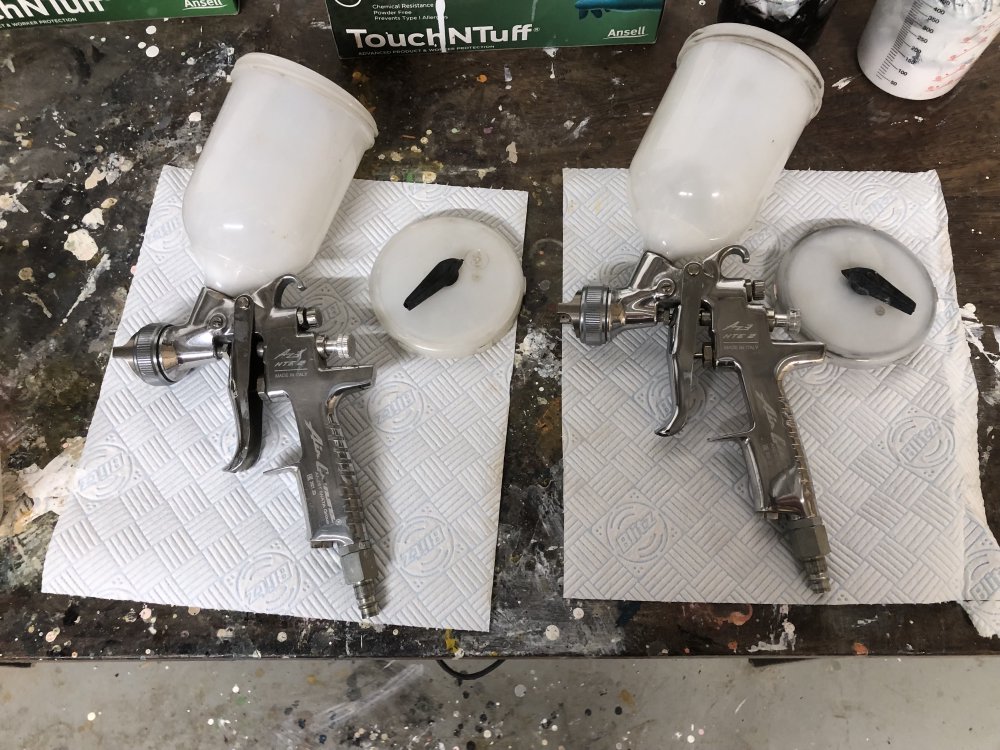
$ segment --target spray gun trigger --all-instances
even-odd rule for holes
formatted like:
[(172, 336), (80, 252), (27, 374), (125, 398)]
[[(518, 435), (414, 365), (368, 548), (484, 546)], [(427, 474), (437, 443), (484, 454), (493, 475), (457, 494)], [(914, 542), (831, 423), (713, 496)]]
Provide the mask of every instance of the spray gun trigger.
[(256, 355), (254, 339), (255, 335), (254, 308), (253, 300), (248, 295), (242, 295), (235, 300), (233, 319), (233, 340), (229, 351), (230, 365), (228, 391), (236, 423), (237, 447), (233, 458), (226, 469), (229, 473), (248, 469), (256, 463), (260, 454), (262, 443), (263, 402), (258, 392), (258, 381), (262, 375), (260, 361)]

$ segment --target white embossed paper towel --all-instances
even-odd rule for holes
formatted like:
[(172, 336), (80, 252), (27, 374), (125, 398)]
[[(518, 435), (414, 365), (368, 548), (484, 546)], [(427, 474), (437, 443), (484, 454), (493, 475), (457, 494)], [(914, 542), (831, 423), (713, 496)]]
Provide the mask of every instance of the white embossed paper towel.
[[(369, 527), (384, 578), (379, 588), (383, 623), (488, 630), (515, 334), (513, 330), (486, 353), (458, 360), (432, 360), (405, 353), (379, 330), (368, 300), (368, 274), (379, 250), (396, 231), (429, 215), (452, 214), (478, 219), (501, 231), (521, 254), (528, 196), (522, 192), (354, 180), (316, 261), (301, 276), (307, 287), (304, 298), (324, 312), (324, 333), (355, 332), (358, 362), (377, 366), (373, 388), (344, 398), (340, 411), (366, 504)], [(76, 489), (56, 527), (43, 573), (43, 592), (331, 619), (358, 620), (353, 591), (343, 583), (335, 551), (311, 549), (307, 541), (304, 514), (293, 477), (263, 473), (299, 451), (294, 422), (286, 404), (266, 408), (264, 450), (257, 467), (236, 475), (223, 472), (235, 445), (235, 430), (226, 393), (227, 362), (218, 362), (167, 388), (141, 384), (123, 362), (113, 361), (108, 368), (82, 460)], [(179, 210), (189, 171), (167, 167), (160, 177), (136, 271), (116, 340), (121, 343), (135, 330), (152, 321), (185, 321), (203, 281), (188, 253)]]
[[(565, 596), (635, 600), (786, 603), (921, 603), (963, 599), (963, 528), (967, 506), (983, 508), (976, 447), (976, 387), (957, 304), (945, 205), (936, 173), (785, 172), (744, 241), (753, 257), (749, 266), (727, 265), (728, 273), (772, 279), (779, 259), (809, 230), (845, 221), (862, 222), (889, 233), (914, 251), (929, 269), (940, 298), (933, 330), (924, 346), (905, 363), (876, 370), (845, 369), (830, 362), (793, 371), (785, 380), (830, 536), (832, 592), (824, 598), (809, 591), (796, 563), (768, 523), (752, 515), (743, 454), (734, 442), (709, 443), (711, 437), (736, 431), (747, 421), (736, 375), (725, 371), (700, 371), (696, 391), (697, 411), (679, 437), (659, 438), (652, 432), (666, 422), (671, 407), (667, 333), (664, 328), (626, 333), (603, 347), (586, 348), (569, 331), (563, 334), (563, 427), (565, 470)], [(564, 300), (588, 281), (622, 286), (643, 249), (631, 219), (626, 195), (627, 170), (565, 170), (564, 175)]]

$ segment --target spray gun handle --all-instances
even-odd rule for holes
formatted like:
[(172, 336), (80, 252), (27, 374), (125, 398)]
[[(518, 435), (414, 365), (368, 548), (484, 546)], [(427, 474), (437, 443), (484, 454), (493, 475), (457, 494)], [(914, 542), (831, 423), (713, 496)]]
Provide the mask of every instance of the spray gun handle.
[(797, 365), (822, 361), (826, 346), (817, 342), (775, 341), (771, 339), (768, 309), (730, 295), (713, 306), (711, 358), (705, 365), (733, 367), (737, 370), (750, 414), (751, 426), (745, 431), (716, 439), (738, 441), (744, 453), (756, 510), (778, 526), (787, 539), (794, 557), (803, 565), (809, 586), (819, 594), (828, 591), (830, 586), (826, 568), (829, 545), (825, 528), (818, 511), (810, 473), (796, 424), (782, 382), (787, 371)]
[(340, 399), (348, 393), (368, 388), (374, 381), (374, 367), (336, 364), (337, 359), (351, 356), (353, 347), (349, 336), (333, 341), (312, 332), (323, 323), (319, 311), (311, 308), (283, 307), (282, 294), (289, 285), (305, 288), (294, 276), (283, 276), (253, 294), (255, 309), (255, 353), (260, 359), (259, 389), (261, 397), (268, 400), (289, 399), (294, 413), (301, 447), (299, 460), (283, 468), (295, 474), (305, 506), (310, 542), (313, 547), (335, 547), (341, 561), (345, 581), (353, 587), (362, 616), (369, 617), (379, 613), (375, 593), (376, 564), (365, 523), (363, 506), (354, 467), (337, 414)]
[(310, 544), (316, 548), (334, 547), (338, 551), (345, 582), (353, 587), (363, 617), (371, 617), (379, 612), (375, 593), (376, 563), (366, 529), (364, 509), (357, 481), (356, 471), (337, 412), (340, 401), (346, 394), (369, 387), (373, 382), (374, 368), (367, 366), (347, 366), (334, 369), (335, 381), (330, 387), (327, 399), (318, 394), (292, 393), (290, 399), (294, 413), (301, 446), (301, 455), (298, 461), (275, 471), (291, 471), (298, 482), (306, 514)]

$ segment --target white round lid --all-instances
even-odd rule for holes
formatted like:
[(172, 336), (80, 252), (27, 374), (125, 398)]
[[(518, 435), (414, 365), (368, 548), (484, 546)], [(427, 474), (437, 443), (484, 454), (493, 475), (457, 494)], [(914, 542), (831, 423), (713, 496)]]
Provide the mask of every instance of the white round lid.
[[(802, 337), (826, 343), (830, 357), (847, 366), (878, 367), (890, 364), (914, 352), (925, 339), (932, 325), (936, 309), (937, 294), (928, 272), (919, 259), (903, 245), (888, 235), (866, 226), (847, 224), (817, 230), (803, 238), (784, 258), (779, 269), (777, 283), (778, 298), (786, 308), (800, 310)], [(864, 286), (884, 287), (886, 282), (915, 303), (912, 313), (908, 314), (892, 304), (854, 290), (843, 272), (850, 269), (859, 269), (851, 274), (853, 278), (869, 279)]]
[[(370, 278), (371, 299), (375, 313), (385, 330), (407, 350), (432, 357), (457, 357), (471, 355), (489, 348), (507, 333), (515, 322), (525, 290), (525, 282), (520, 263), (510, 241), (493, 228), (472, 219), (444, 216), (422, 220), (409, 225), (391, 238), (377, 257)], [(461, 262), (454, 283), (440, 287), (412, 309), (406, 309), (404, 303), (424, 281), (429, 274), (450, 258)]]

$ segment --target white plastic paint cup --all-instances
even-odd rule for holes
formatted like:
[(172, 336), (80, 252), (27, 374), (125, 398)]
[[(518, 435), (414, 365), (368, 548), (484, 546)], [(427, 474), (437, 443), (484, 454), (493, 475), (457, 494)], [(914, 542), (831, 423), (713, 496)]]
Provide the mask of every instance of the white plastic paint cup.
[(376, 123), (364, 107), (343, 89), (312, 70), (282, 58), (254, 52), (238, 59), (231, 74), (233, 83), (195, 169), (184, 198), (183, 217), (193, 256), (205, 273), (205, 285), (231, 295), (251, 291), (285, 273), (297, 273), (312, 261), (337, 211), (364, 152), (373, 145), (377, 132)]
[(820, 72), (804, 52), (777, 35), (758, 28), (739, 24), (715, 24), (694, 32), (682, 47), (675, 73), (630, 166), (629, 188), (633, 216), (647, 247), (672, 259), (704, 256), (728, 244), (736, 243), (754, 220), (764, 199), (768, 196), (805, 126), (819, 112), (824, 88)]

